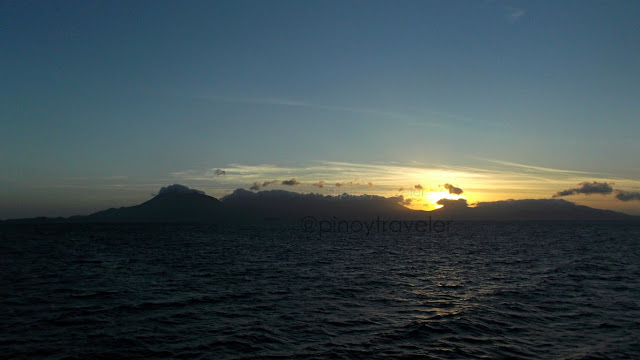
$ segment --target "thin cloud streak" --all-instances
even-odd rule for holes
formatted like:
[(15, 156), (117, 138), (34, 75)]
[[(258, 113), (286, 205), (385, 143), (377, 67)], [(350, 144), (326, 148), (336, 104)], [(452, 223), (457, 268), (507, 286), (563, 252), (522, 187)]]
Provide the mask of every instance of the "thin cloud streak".
[(294, 107), (302, 107), (319, 110), (325, 110), (343, 112), (373, 115), (398, 120), (404, 120), (408, 122), (407, 125), (421, 125), (437, 127), (452, 127), (449, 125), (428, 121), (421, 120), (422, 117), (408, 114), (376, 109), (356, 107), (340, 106), (318, 104), (310, 102), (281, 98), (242, 98), (226, 97), (214, 95), (208, 96), (196, 96), (196, 98), (205, 99), (215, 101), (233, 103), (263, 105), (285, 106)]
[[(435, 111), (428, 109), (412, 109), (415, 113), (405, 113), (368, 108), (330, 105), (318, 104), (313, 102), (297, 100), (288, 98), (258, 97), (253, 98), (249, 97), (231, 97), (215, 95), (201, 95), (194, 98), (230, 103), (262, 105), (300, 107), (312, 109), (371, 115), (391, 119), (395, 121), (405, 121), (405, 125), (410, 126), (424, 126), (438, 128), (458, 129), (463, 126), (476, 125), (491, 127), (504, 126), (504, 124), (494, 122), (480, 121), (449, 113), (440, 111)], [(442, 118), (444, 117), (455, 120), (460, 123), (453, 123), (450, 121), (440, 122), (428, 120), (435, 116)]]
[(579, 174), (596, 174), (598, 173), (580, 171), (561, 169), (550, 168), (530, 165), (523, 164), (511, 162), (492, 159), (485, 158), (475, 157), (475, 159), (482, 160), (502, 165), (516, 167), (544, 172), (558, 173)]
[(99, 181), (120, 180), (127, 180), (128, 178), (127, 176), (121, 175), (112, 175), (114, 176), (94, 177), (69, 177), (63, 178), (60, 180), (69, 181)]
[(515, 8), (507, 8), (508, 13), (507, 15), (507, 19), (509, 23), (513, 24), (520, 20), (522, 17), (526, 15), (527, 11), (523, 9)]
[(195, 98), (200, 99), (210, 100), (219, 102), (244, 104), (267, 105), (289, 106), (302, 107), (314, 107), (314, 105), (306, 102), (282, 98), (248, 98), (230, 97), (214, 95), (205, 95), (203, 96), (194, 96)]

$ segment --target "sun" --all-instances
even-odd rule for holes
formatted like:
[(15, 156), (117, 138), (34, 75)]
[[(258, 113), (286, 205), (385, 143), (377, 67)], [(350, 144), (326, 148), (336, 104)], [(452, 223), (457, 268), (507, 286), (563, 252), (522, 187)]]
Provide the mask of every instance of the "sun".
[(403, 205), (406, 207), (415, 210), (423, 210), (430, 211), (438, 209), (444, 207), (436, 203), (442, 199), (448, 199), (457, 200), (463, 198), (459, 195), (451, 194), (446, 190), (438, 191), (430, 191), (426, 190), (414, 190), (409, 194), (405, 194), (405, 199), (412, 201)]
[(443, 198), (455, 200), (462, 198), (458, 195), (451, 194), (447, 191), (432, 191), (424, 194), (424, 198), (427, 206), (431, 207), (433, 209), (438, 209), (444, 206), (440, 205), (436, 202)]

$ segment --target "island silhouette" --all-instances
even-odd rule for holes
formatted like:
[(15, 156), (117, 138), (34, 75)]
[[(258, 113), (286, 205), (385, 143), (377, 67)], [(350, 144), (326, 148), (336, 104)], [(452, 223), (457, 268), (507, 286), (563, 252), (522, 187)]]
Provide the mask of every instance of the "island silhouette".
[(306, 194), (281, 190), (273, 190), (254, 192), (243, 189), (237, 189), (232, 193), (219, 199), (207, 195), (202, 191), (189, 188), (183, 185), (175, 184), (163, 188), (151, 199), (138, 205), (128, 207), (112, 208), (83, 216), (60, 217), (54, 218), (43, 217), (5, 220), (1, 223), (153, 223), (225, 223), (295, 221), (306, 216), (328, 219), (369, 219), (373, 218), (420, 219), (429, 218), (458, 221), (597, 221), (601, 220), (640, 221), (640, 217), (613, 211), (592, 208), (561, 199), (533, 199), (481, 202), (472, 207), (463, 199), (454, 200), (442, 199), (437, 202), (443, 207), (430, 211), (408, 209), (403, 204), (403, 196), (387, 197), (372, 195), (355, 195), (345, 194), (334, 196), (310, 193)]

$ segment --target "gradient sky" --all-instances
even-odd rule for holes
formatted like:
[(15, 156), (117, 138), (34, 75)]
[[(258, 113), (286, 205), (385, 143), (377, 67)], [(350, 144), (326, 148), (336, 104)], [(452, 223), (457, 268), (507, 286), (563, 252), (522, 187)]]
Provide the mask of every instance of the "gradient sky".
[[(640, 11), (640, 2), (632, 1), (177, 1), (5, 1), (0, 4), (0, 218), (84, 214), (114, 206), (128, 206), (149, 199), (160, 187), (179, 182), (219, 197), (241, 187), (248, 189), (254, 181), (297, 179), (302, 185), (267, 187), (305, 192), (394, 194), (420, 184), (425, 190), (413, 195), (415, 208), (433, 208), (432, 202), (447, 194), (440, 185), (448, 182), (463, 189), (469, 203), (514, 198), (549, 198), (555, 193), (586, 181), (610, 182), (617, 189), (640, 192)], [(612, 195), (576, 195), (565, 199), (590, 206), (640, 214), (640, 200), (620, 201)], [(327, 182), (322, 190), (310, 185), (321, 180)], [(215, 168), (227, 171), (225, 175), (215, 175)]]

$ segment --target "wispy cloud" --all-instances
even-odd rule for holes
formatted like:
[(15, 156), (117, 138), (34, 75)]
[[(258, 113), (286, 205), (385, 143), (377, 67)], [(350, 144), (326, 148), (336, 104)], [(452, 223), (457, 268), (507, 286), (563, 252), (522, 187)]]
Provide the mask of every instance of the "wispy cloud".
[(494, 163), (512, 167), (516, 167), (524, 169), (532, 170), (540, 172), (560, 173), (573, 174), (596, 174), (596, 173), (580, 171), (572, 170), (551, 168), (531, 165), (517, 163), (511, 162), (485, 158), (475, 157), (475, 159), (482, 160)]
[(515, 23), (520, 20), (523, 16), (525, 16), (527, 11), (523, 9), (515, 8), (507, 8), (507, 19), (511, 24)]
[(412, 108), (407, 111), (392, 111), (374, 108), (353, 106), (345, 106), (319, 103), (310, 101), (281, 97), (235, 97), (216, 95), (199, 95), (194, 98), (217, 102), (273, 106), (279, 106), (303, 108), (346, 113), (370, 115), (377, 118), (393, 121), (396, 125), (401, 122), (408, 126), (457, 129), (461, 127), (475, 126), (493, 128), (505, 125), (498, 122), (474, 119), (442, 111), (436, 111), (432, 109), (418, 108)]
[(299, 107), (313, 107), (314, 105), (306, 102), (285, 98), (263, 97), (232, 97), (216, 95), (202, 95), (198, 96), (194, 96), (195, 98), (220, 102), (229, 103), (251, 104), (260, 105), (292, 106)]
[[(406, 125), (413, 126), (425, 126), (442, 128), (447, 127), (453, 127), (452, 124), (433, 121), (432, 118), (434, 114), (440, 117), (446, 117), (460, 120), (464, 118), (453, 115), (440, 112), (426, 111), (420, 111), (421, 114), (414, 114), (377, 109), (373, 108), (320, 104), (312, 102), (286, 98), (256, 97), (230, 97), (214, 95), (205, 95), (201, 96), (196, 96), (196, 98), (220, 102), (232, 103), (295, 107), (302, 107), (311, 109), (341, 112), (370, 115), (397, 121), (405, 121)], [(428, 116), (422, 113), (428, 113), (432, 116)]]
[(84, 177), (70, 177), (62, 178), (62, 180), (75, 181), (106, 181), (119, 180), (117, 181), (123, 180), (127, 180), (128, 177), (123, 175), (112, 175), (114, 176)]

